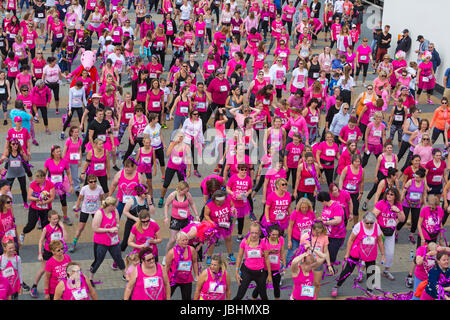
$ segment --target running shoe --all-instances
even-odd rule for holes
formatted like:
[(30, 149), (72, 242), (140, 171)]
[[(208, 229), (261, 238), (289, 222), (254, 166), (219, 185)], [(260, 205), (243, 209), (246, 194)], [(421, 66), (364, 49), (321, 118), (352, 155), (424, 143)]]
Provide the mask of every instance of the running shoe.
[(237, 242), (241, 242), (244, 238), (243, 236), (238, 236), (236, 240)]
[(37, 123), (39, 123), (39, 117), (38, 119), (35, 115), (34, 120), (34, 122)]
[(169, 121), (170, 119), (169, 115), (167, 113), (166, 115), (166, 121)]
[(22, 232), (19, 237), (19, 240), (22, 245), (24, 244), (24, 238), (25, 236)]
[(24, 292), (28, 292), (30, 289), (30, 287), (24, 282), (23, 281), (22, 287)]
[(220, 169), (216, 167), (214, 170), (214, 173), (220, 172)]
[(47, 135), (51, 135), (51, 131), (48, 129), (45, 130), (45, 131)]
[(168, 128), (166, 124), (162, 124), (161, 127), (161, 128), (166, 129)]
[(194, 175), (199, 178), (201, 178), (201, 174), (196, 170), (194, 170)]
[(164, 255), (163, 260), (161, 264), (164, 266), (165, 266), (166, 257)]
[(428, 99), (427, 102), (429, 104), (434, 104), (434, 102), (430, 99)]
[(30, 293), (31, 297), (36, 298), (40, 297), (39, 296), (39, 294), (37, 288), (38, 287), (33, 287), (30, 289)]
[(57, 108), (55, 111), (56, 114), (60, 114), (59, 110)]
[(396, 280), (395, 279), (395, 278), (390, 271), (386, 270), (384, 271), (383, 272), (383, 276), (384, 276), (388, 279), (392, 281)]
[(75, 252), (76, 246), (76, 244), (72, 243), (69, 248), (69, 252), (71, 253)]
[(208, 267), (211, 263), (211, 256), (207, 256), (206, 263), (206, 264)]
[(413, 235), (410, 234), (409, 236), (409, 240), (413, 245), (414, 243), (415, 245), (416, 241)]
[(331, 296), (333, 297), (337, 297), (338, 295), (338, 287), (333, 287), (331, 292)]
[(113, 265), (110, 267), (114, 270), (118, 270), (118, 267), (115, 261), (111, 264)]
[(257, 219), (257, 218), (254, 213), (253, 211), (251, 212), (250, 212), (249, 216), (252, 221), (256, 221)]
[(158, 207), (161, 208), (162, 208), (164, 203), (164, 199), (162, 198), (161, 197), (158, 203)]
[(230, 263), (236, 263), (236, 259), (233, 254), (232, 252), (231, 254), (229, 254), (228, 258)]
[(166, 176), (161, 176), (161, 178), (164, 182), (165, 177)]
[(65, 136), (64, 132), (61, 132), (60, 137), (61, 140), (64, 140)]
[(42, 225), (40, 220), (39, 219), (37, 223), (37, 227), (40, 231), (42, 229)]
[(8, 121), (6, 120), (4, 120), (3, 124), (4, 126), (8, 125)]
[(39, 143), (35, 140), (32, 141), (33, 145), (38, 146), (39, 146)]
[(69, 217), (64, 217), (63, 219), (63, 223), (69, 225), (67, 226), (72, 226), (73, 224)]
[(362, 209), (363, 211), (367, 211), (368, 209), (367, 203), (365, 202), (363, 202)]
[(29, 206), (27, 202), (24, 203), (24, 208), (27, 209), (29, 209)]
[(413, 288), (413, 279), (411, 275), (409, 275), (406, 277), (406, 281), (405, 284), (407, 288)]
[(114, 165), (113, 168), (115, 171), (120, 171), (120, 169), (116, 166), (118, 165)]
[(127, 281), (126, 277), (124, 276), (126, 275), (122, 275), (122, 279), (123, 281)]

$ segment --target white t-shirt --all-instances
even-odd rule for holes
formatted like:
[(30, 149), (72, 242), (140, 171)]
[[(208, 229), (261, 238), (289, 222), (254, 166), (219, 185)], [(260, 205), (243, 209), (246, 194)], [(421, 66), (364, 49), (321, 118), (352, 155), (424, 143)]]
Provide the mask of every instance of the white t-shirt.
[(123, 67), (124, 67), (126, 62), (124, 57), (122, 54), (119, 56), (117, 56), (115, 52), (113, 52), (106, 58), (112, 60), (112, 65), (116, 68), (118, 69), (118, 74), (122, 73)]
[[(269, 72), (271, 79), (271, 83), (275, 85), (282, 85), (283, 83), (283, 79), (286, 75), (286, 68), (283, 64), (280, 68), (277, 64), (275, 64), (271, 66)], [(283, 72), (284, 74), (284, 76), (280, 78), (280, 77), (277, 76), (281, 73), (278, 72)]]
[(168, 100), (168, 96), (169, 96), (171, 92), (170, 87), (169, 89), (166, 85), (166, 87), (160, 89), (163, 90), (164, 94), (164, 101), (166, 104)]
[(187, 6), (183, 5), (180, 8), (181, 13), (180, 15), (180, 19), (183, 20), (189, 20), (190, 18), (190, 16), (192, 8), (189, 4)]
[(355, 85), (353, 78), (350, 76), (346, 84), (343, 84), (343, 82), (345, 78), (345, 76), (340, 76), (342, 77), (338, 80), (337, 85), (341, 87), (342, 90), (351, 90), (351, 87), (354, 87)]
[(100, 196), (104, 194), (103, 190), (101, 186), (97, 186), (95, 190), (91, 190), (88, 184), (87, 186), (82, 187), (80, 193), (84, 198), (82, 203), (81, 210), (84, 213), (91, 214), (95, 214), (95, 213), (100, 207)]
[[(407, 67), (406, 70), (410, 76), (411, 76), (411, 80), (409, 84), (409, 88), (413, 90), (417, 89), (416, 88), (416, 78), (417, 72), (414, 68), (410, 67)], [(414, 75), (414, 78), (412, 78), (413, 77)]]
[(149, 135), (151, 140), (151, 146), (154, 147), (159, 147), (161, 144), (161, 125), (158, 123), (157, 122), (154, 128), (153, 128), (149, 125), (146, 126), (143, 133), (144, 133), (144, 137), (146, 135)]
[[(308, 70), (304, 68), (303, 71), (300, 71), (299, 68), (295, 68), (292, 74), (293, 80), (293, 82), (292, 83), (295, 88), (299, 89), (303, 89), (307, 80), (308, 74)], [(303, 81), (301, 81), (302, 79), (303, 76)]]
[(75, 86), (69, 89), (69, 109), (74, 108), (82, 108), (82, 107), (87, 105), (86, 95), (84, 87), (81, 88), (81, 89), (77, 89)]

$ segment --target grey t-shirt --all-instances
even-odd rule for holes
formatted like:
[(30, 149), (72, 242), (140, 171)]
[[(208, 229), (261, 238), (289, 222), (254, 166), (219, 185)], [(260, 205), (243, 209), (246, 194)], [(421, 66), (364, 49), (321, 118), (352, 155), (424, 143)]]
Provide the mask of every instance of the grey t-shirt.
[(26, 172), (25, 171), (24, 165), (22, 161), (22, 159), (18, 154), (16, 158), (11, 154), (9, 154), (8, 158), (6, 160), (8, 163), (8, 168), (6, 176), (7, 180), (8, 179), (16, 178), (25, 176)]

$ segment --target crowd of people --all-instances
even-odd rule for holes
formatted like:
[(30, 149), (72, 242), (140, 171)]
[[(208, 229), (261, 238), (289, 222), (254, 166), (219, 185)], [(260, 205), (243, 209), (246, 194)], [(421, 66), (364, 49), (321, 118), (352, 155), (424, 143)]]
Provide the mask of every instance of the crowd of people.
[[(149, 6), (142, 0), (67, 0), (6, 1), (0, 35), (0, 50), (3, 68), (0, 72), (0, 97), (7, 134), (1, 159), (0, 204), (1, 255), (0, 260), (0, 299), (16, 299), (26, 290), (34, 298), (40, 296), (37, 287), (43, 275), (45, 300), (78, 300), (97, 299), (95, 277), (108, 252), (114, 260), (111, 268), (122, 272), (125, 300), (169, 300), (179, 286), (183, 300), (231, 300), (231, 280), (239, 284), (233, 300), (243, 299), (252, 281), (257, 284), (250, 298), (267, 300), (268, 283), (272, 284), (275, 299), (280, 299), (282, 278), (289, 271), (293, 280), (291, 300), (317, 300), (325, 274), (333, 277), (332, 298), (357, 266), (359, 282), (374, 275), (379, 255), (383, 276), (392, 281), (399, 232), (411, 216), (409, 241), (418, 247), (405, 283), (414, 293), (414, 299), (449, 299), (450, 286), (447, 243), (443, 229), (449, 214), (450, 186), (447, 153), (450, 120), (448, 97), (443, 97), (431, 120), (421, 119), (418, 101), (423, 92), (431, 106), (436, 82), (435, 73), (441, 62), (434, 45), (420, 35), (416, 60), (407, 62), (406, 55), (413, 47), (407, 28), (398, 39), (394, 57), (387, 54), (394, 42), (387, 26), (374, 28), (372, 41), (361, 35), (366, 6), (359, 0), (312, 1), (250, 0), (242, 3), (235, 0), (149, 0)], [(41, 228), (38, 246), (39, 269), (29, 286), (25, 283), (19, 251), (29, 233)], [(80, 263), (72, 261), (70, 253), (83, 249), (76, 246), (91, 216), (93, 261), (89, 269), (82, 272)], [(58, 133), (62, 146), (53, 145), (42, 168), (33, 160), (31, 145), (39, 146), (37, 130), (51, 136), (54, 127), (63, 129)], [(23, 206), (28, 212), (27, 222), (21, 231), (15, 226), (14, 207)], [(192, 175), (201, 179), (201, 207), (191, 192)], [(23, 203), (13, 203), (11, 188), (17, 178)], [(60, 105), (60, 94), (70, 79), (67, 105)], [(214, 253), (217, 241), (224, 241), (227, 256)], [(67, 229), (74, 224), (72, 214), (78, 221), (74, 238), (69, 240)], [(340, 274), (338, 253), (348, 238)], [(156, 191), (151, 181), (158, 176), (163, 180), (163, 187)], [(372, 154), (376, 160), (375, 171), (365, 172)], [(374, 296), (377, 288), (367, 281), (367, 295)], [(76, 205), (70, 210), (66, 199), (76, 194)], [(202, 166), (213, 156), (212, 171), (202, 178), (209, 166)], [(154, 218), (159, 209), (165, 217), (160, 225)], [(60, 119), (49, 118), (52, 103)], [(442, 150), (435, 145), (441, 134), (445, 145)], [(167, 245), (162, 248), (163, 231), (168, 231)], [(257, 212), (255, 198), (262, 202), (263, 212)], [(52, 207), (57, 198), (61, 204), (60, 213)], [(233, 236), (239, 243), (239, 250), (233, 253)], [(127, 221), (119, 234), (121, 215)], [(363, 88), (361, 95), (354, 94), (357, 87)], [(179, 184), (171, 183), (176, 174)], [(170, 186), (176, 190), (167, 195)]]

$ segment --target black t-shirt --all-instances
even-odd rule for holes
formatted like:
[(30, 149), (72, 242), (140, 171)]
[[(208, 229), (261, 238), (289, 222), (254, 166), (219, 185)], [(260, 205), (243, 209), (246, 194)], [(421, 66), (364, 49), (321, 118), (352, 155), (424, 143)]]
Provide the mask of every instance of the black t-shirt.
[(199, 65), (197, 61), (194, 61), (194, 63), (193, 67), (189, 61), (188, 64), (190, 71), (192, 74), (196, 74), (197, 71), (199, 67)]
[(326, 122), (328, 123), (328, 127), (330, 127), (334, 117), (338, 112), (339, 114), (340, 109), (337, 109), (335, 105), (334, 105), (330, 107), (326, 116)]
[(89, 125), (89, 130), (94, 130), (93, 139), (94, 140), (100, 135), (109, 135), (110, 130), (111, 126), (108, 120), (104, 119), (100, 124), (95, 118)]
[[(236, 80), (234, 82), (234, 85), (238, 85), (236, 86), (242, 87), (243, 82), (243, 78), (241, 74), (239, 73), (233, 72), (230, 77), (230, 80), (232, 79)], [(230, 82), (230, 86), (233, 82), (231, 81)]]
[[(88, 124), (90, 124), (94, 119), (96, 115), (96, 112), (97, 108), (92, 104), (94, 103), (90, 103), (86, 108), (88, 111)], [(104, 105), (100, 103), (98, 108), (104, 110)]]
[[(390, 41), (392, 40), (392, 36), (389, 32), (386, 36), (384, 33), (381, 33), (378, 40), (378, 47), (380, 48), (384, 48), (386, 49), (390, 47)], [(389, 40), (389, 43), (382, 43), (383, 40)]]
[(34, 12), (34, 16), (35, 18), (44, 19), (46, 16), (45, 4), (44, 3), (40, 6), (38, 6), (34, 3), (32, 4)]
[(56, 7), (59, 13), (59, 19), (63, 22), (67, 13), (68, 4), (61, 5), (59, 2), (58, 4), (57, 2)]

